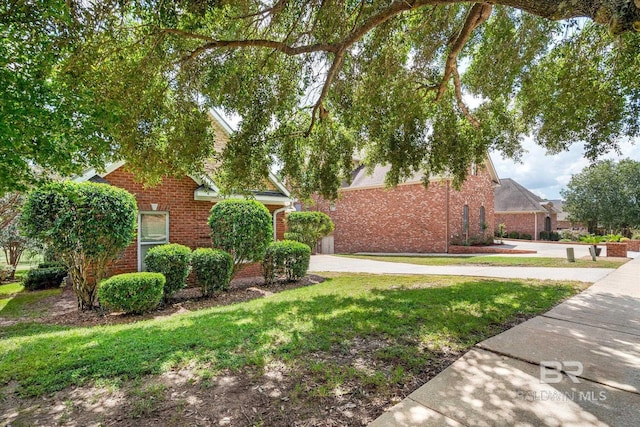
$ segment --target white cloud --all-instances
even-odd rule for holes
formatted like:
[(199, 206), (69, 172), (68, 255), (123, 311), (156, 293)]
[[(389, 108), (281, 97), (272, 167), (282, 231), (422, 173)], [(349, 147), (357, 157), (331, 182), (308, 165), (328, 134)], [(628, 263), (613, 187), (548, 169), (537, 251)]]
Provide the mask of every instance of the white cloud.
[[(574, 144), (568, 151), (553, 155), (547, 155), (545, 149), (535, 144), (531, 138), (526, 138), (523, 143), (523, 147), (526, 151), (522, 158), (522, 163), (517, 163), (510, 159), (503, 159), (499, 153), (492, 152), (491, 156), (500, 178), (511, 178), (541, 197), (551, 199), (561, 199), (560, 192), (568, 183), (572, 175), (578, 173), (590, 163), (583, 157), (583, 144)], [(612, 153), (602, 156), (603, 160), (609, 158), (618, 160), (628, 158), (640, 161), (640, 141), (636, 141), (635, 145), (629, 141), (625, 141), (620, 144), (620, 155)]]

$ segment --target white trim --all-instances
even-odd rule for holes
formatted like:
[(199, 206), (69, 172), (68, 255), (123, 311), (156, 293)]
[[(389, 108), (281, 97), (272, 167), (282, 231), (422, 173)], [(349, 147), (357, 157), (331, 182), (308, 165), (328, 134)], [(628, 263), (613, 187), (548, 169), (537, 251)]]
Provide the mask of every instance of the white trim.
[(264, 204), (272, 204), (288, 206), (294, 202), (290, 197), (284, 196), (254, 195), (256, 197), (249, 197), (241, 195), (231, 195), (227, 197), (221, 196), (218, 192), (207, 189), (196, 189), (194, 192), (194, 200), (199, 201), (204, 201), (217, 202), (229, 198), (254, 199)]
[(287, 188), (284, 185), (272, 172), (269, 172), (269, 177), (272, 182), (285, 196), (290, 197), (291, 195)]
[(72, 181), (77, 182), (85, 182), (90, 180), (93, 176), (97, 175), (103, 178), (112, 172), (118, 169), (124, 165), (125, 161), (121, 160), (116, 162), (106, 164), (104, 171), (99, 173), (94, 167), (86, 171), (82, 175), (72, 178)]
[(143, 244), (141, 241), (141, 216), (144, 214), (164, 214), (166, 218), (166, 224), (165, 222), (166, 232), (166, 242), (146, 243), (144, 244), (149, 245), (160, 245), (169, 243), (169, 224), (170, 218), (169, 211), (138, 211), (138, 226), (136, 255), (137, 257), (137, 271), (140, 272), (142, 271), (142, 266), (141, 247)]
[(216, 109), (210, 107), (209, 111), (209, 115), (220, 125), (227, 135), (228, 136), (234, 132), (234, 131), (228, 123), (223, 117)]

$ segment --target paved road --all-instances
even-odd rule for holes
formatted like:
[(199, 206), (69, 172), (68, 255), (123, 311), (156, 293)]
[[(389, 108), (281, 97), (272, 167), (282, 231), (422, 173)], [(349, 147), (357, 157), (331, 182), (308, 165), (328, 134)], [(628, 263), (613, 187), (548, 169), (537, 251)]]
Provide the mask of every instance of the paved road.
[(373, 422), (369, 427), (434, 426), (638, 426), (640, 422), (640, 259), (635, 259), (597, 282), (586, 291), (566, 301), (544, 314), (480, 343), (437, 376)]
[(386, 262), (326, 255), (313, 255), (311, 259), (309, 272), (322, 272), (327, 271), (384, 274), (400, 274), (445, 275), (491, 277), (503, 278), (572, 280), (592, 283), (603, 278), (615, 270), (611, 269), (601, 268), (556, 268), (534, 267), (503, 267), (481, 266), (423, 266), (411, 264)]

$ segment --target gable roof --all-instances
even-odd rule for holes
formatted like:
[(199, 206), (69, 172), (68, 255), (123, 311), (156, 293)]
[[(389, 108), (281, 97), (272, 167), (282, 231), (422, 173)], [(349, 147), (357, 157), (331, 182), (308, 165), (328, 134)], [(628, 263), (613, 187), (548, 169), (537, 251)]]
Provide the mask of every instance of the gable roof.
[[(284, 185), (271, 171), (268, 178), (273, 187), (251, 191), (257, 200), (264, 203), (285, 204), (289, 204), (293, 202), (290, 192)], [(209, 174), (205, 173), (197, 176), (193, 175), (188, 176), (200, 186), (194, 192), (194, 200), (217, 201), (226, 198), (220, 194), (220, 191)], [(106, 165), (104, 171), (98, 171), (94, 168), (89, 169), (79, 176), (73, 178), (73, 181), (80, 182), (88, 181), (109, 183), (104, 177), (123, 166), (125, 162), (121, 160)], [(209, 117), (214, 121), (213, 125), (222, 130), (226, 137), (229, 137), (233, 130), (226, 120), (214, 109), (209, 109)], [(212, 165), (207, 164), (204, 169), (210, 170)], [(231, 196), (234, 197), (243, 197), (241, 196)]]
[[(375, 166), (372, 172), (368, 173), (365, 166), (360, 165), (353, 171), (350, 184), (344, 183), (343, 190), (371, 188), (381, 187), (385, 187), (385, 177), (391, 168), (391, 165), (379, 165)], [(500, 184), (500, 180), (491, 159), (488, 154), (483, 165), (488, 171), (492, 181), (496, 184)], [(420, 172), (416, 172), (409, 178), (399, 185), (421, 183), (423, 178), (424, 174)], [(436, 177), (431, 177), (430, 180), (437, 181), (448, 178), (445, 176), (440, 176)]]
[(508, 213), (540, 212), (544, 213), (555, 212), (553, 208), (553, 203), (543, 199), (530, 191), (512, 179), (508, 178), (502, 178), (500, 186), (495, 188), (494, 192), (495, 200), (495, 213), (501, 213), (510, 212)]
[(557, 218), (558, 221), (567, 221), (568, 219), (569, 214), (563, 210), (564, 202), (563, 200), (550, 200), (551, 203), (553, 203), (553, 207), (557, 212), (558, 213)]

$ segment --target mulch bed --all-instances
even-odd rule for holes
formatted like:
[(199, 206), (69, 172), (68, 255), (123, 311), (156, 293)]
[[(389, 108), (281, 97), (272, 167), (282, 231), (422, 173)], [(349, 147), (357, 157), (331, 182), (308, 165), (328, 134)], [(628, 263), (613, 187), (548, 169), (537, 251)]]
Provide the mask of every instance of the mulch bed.
[(280, 282), (273, 285), (265, 286), (263, 278), (259, 277), (238, 279), (232, 281), (228, 291), (219, 293), (211, 298), (202, 298), (200, 288), (195, 287), (187, 288), (180, 291), (167, 303), (163, 304), (154, 311), (141, 315), (129, 315), (121, 313), (108, 313), (100, 310), (80, 312), (77, 308), (75, 295), (71, 286), (66, 286), (61, 296), (55, 296), (53, 300), (43, 300), (42, 304), (50, 304), (51, 308), (45, 316), (31, 320), (42, 323), (75, 326), (88, 326), (118, 324), (130, 323), (153, 318), (164, 317), (179, 313), (198, 310), (211, 307), (228, 305), (265, 297), (286, 290), (312, 285), (322, 282), (325, 278), (315, 275), (309, 275), (297, 282)]

